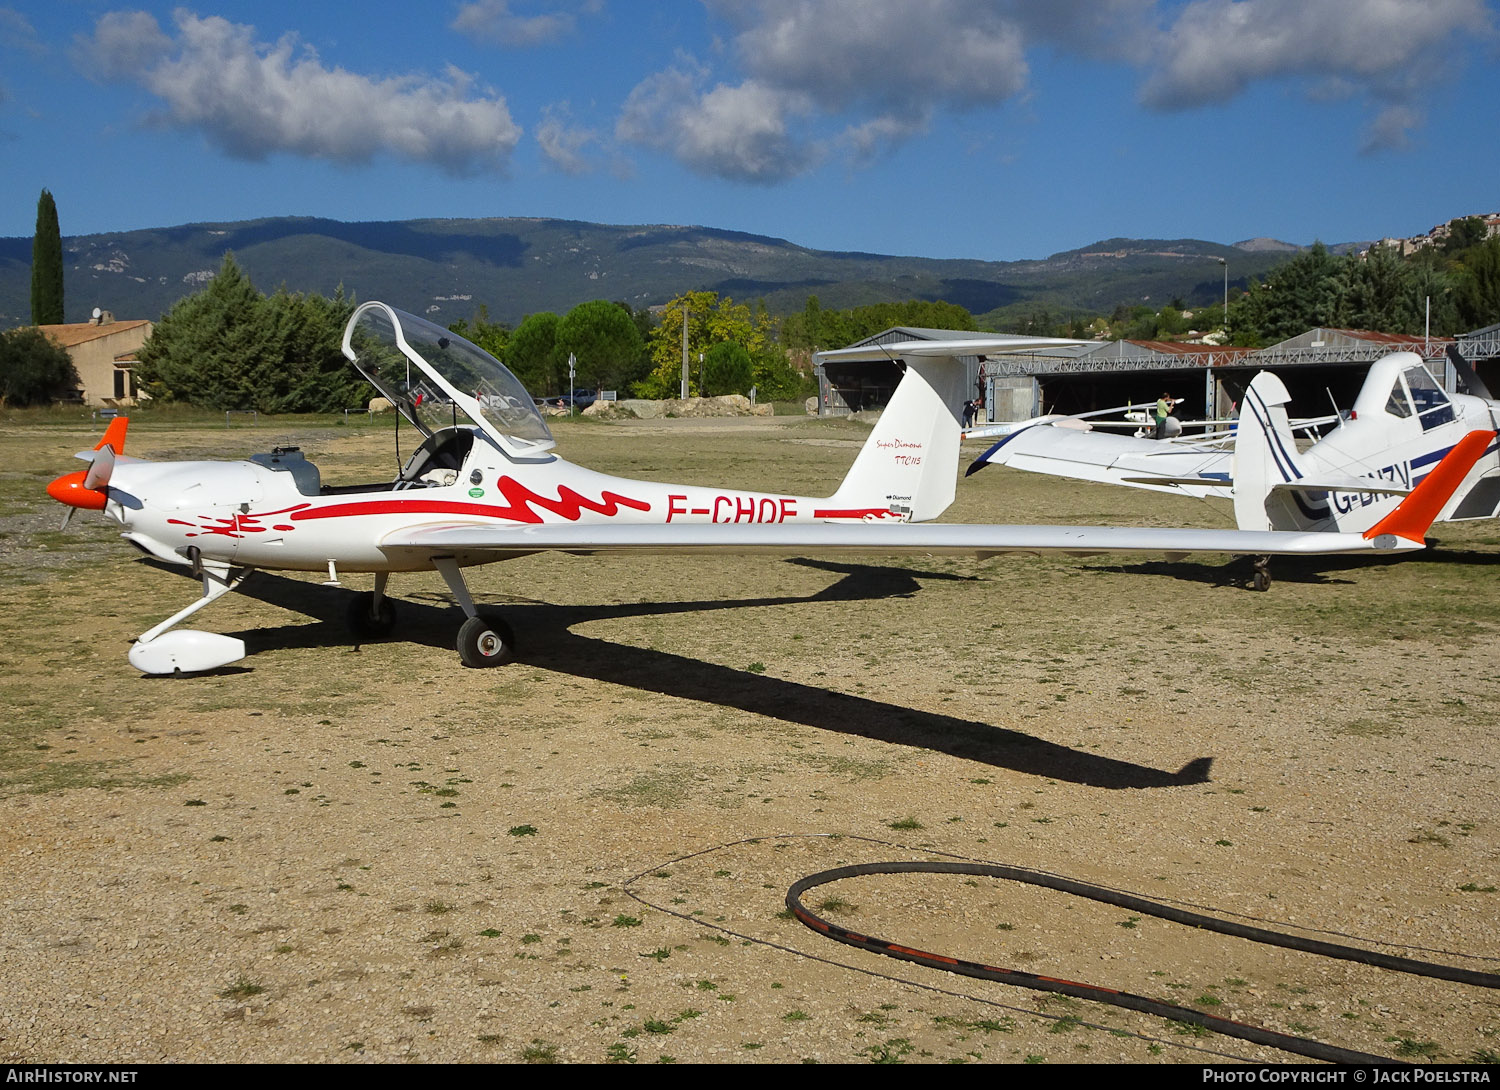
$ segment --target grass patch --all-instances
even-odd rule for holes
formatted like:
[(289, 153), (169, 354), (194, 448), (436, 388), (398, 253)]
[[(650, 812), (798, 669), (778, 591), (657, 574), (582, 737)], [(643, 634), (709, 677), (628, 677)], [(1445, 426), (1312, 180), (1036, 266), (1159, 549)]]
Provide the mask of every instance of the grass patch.
[(557, 1063), (558, 1046), (539, 1038), (534, 1038), (528, 1045), (524, 1046), (521, 1052), (522, 1062), (534, 1064), (550, 1064)]
[(231, 985), (219, 994), (221, 998), (236, 1001), (242, 1001), (263, 993), (265, 989), (263, 986), (241, 974), (236, 979)]
[(695, 769), (683, 766), (643, 770), (622, 786), (596, 790), (592, 795), (626, 806), (674, 809), (683, 805), (694, 791), (698, 783), (694, 778), (695, 771), (706, 773), (706, 769)]

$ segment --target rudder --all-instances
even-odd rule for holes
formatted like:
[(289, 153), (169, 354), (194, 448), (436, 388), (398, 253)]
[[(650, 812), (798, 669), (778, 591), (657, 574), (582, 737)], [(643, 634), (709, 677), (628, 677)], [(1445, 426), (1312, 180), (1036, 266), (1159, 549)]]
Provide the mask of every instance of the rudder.
[(1237, 428), (1231, 469), (1236, 523), (1240, 530), (1317, 530), (1336, 529), (1326, 492), (1273, 491), (1274, 486), (1308, 477), (1305, 464), (1298, 452), (1286, 409), (1290, 396), (1280, 378), (1264, 370), (1255, 376), (1245, 394)]
[(887, 406), (837, 492), (830, 499), (830, 517), (853, 517), (862, 512), (893, 511), (911, 521), (927, 521), (938, 517), (955, 499), (958, 458), (961, 439), (960, 423), (953, 406), (962, 404), (967, 386), (967, 368), (954, 357), (911, 357), (906, 360), (906, 371)]

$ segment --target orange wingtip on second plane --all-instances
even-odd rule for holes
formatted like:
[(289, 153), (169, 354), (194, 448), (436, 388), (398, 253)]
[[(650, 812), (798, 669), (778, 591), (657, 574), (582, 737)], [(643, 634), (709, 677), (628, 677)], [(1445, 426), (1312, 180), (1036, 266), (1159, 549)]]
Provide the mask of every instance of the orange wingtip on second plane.
[(1432, 523), (1473, 467), (1497, 436), (1497, 431), (1477, 430), (1469, 433), (1455, 445), (1394, 511), (1364, 533), (1364, 538), (1372, 540), (1382, 534), (1393, 534), (1409, 541), (1422, 542)]

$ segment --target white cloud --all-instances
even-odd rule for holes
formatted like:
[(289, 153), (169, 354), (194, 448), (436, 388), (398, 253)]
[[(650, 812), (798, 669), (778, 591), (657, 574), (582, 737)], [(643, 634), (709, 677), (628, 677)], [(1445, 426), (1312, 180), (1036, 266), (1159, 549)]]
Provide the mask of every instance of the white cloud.
[(566, 174), (578, 175), (590, 172), (594, 166), (583, 153), (585, 146), (598, 142), (598, 134), (589, 129), (577, 127), (570, 124), (567, 105), (548, 106), (543, 113), (543, 118), (536, 128), (535, 137), (546, 158)]
[(1457, 36), (1488, 32), (1491, 20), (1482, 0), (1342, 0), (1338, 3), (1297, 0), (1197, 0), (1185, 7), (1160, 39), (1157, 54), (1141, 92), (1143, 102), (1162, 109), (1185, 109), (1230, 100), (1256, 81), (1288, 77), (1307, 77), (1320, 87), (1343, 86), (1382, 100), (1404, 102), (1415, 94)]
[(926, 128), (926, 119), (904, 119), (883, 115), (849, 127), (838, 137), (838, 142), (849, 149), (857, 165), (863, 166), (870, 165), (883, 149), (899, 144), (916, 135)]
[(727, 49), (744, 78), (739, 83), (710, 81), (707, 71), (679, 67), (647, 77), (630, 95), (616, 130), (619, 138), (670, 152), (699, 172), (762, 182), (778, 181), (810, 169), (831, 145), (846, 149), (858, 164), (925, 131), (937, 111), (964, 111), (995, 106), (1026, 92), (1030, 73), (1025, 51), (1030, 41), (1055, 42), (1076, 50), (1120, 49), (1138, 30), (1153, 0), (804, 0), (704, 0), (735, 31)]
[(816, 158), (816, 146), (793, 138), (788, 129), (788, 119), (808, 112), (804, 96), (750, 81), (732, 87), (721, 83), (706, 91), (700, 88), (706, 72), (682, 57), (678, 66), (647, 78), (630, 93), (616, 125), (618, 139), (668, 152), (696, 172), (741, 181), (767, 184), (781, 181), (806, 171)]
[(1001, 101), (1025, 87), (1028, 75), (1022, 28), (1005, 5), (973, 0), (903, 0), (871, 3), (867, 0), (765, 0), (755, 5), (715, 0), (719, 13), (741, 29), (733, 44), (746, 73), (768, 85), (807, 93), (825, 110), (864, 105), (882, 113), (924, 113), (940, 103), (962, 108)]
[(574, 14), (564, 11), (553, 11), (529, 16), (512, 13), (509, 0), (475, 0), (461, 6), (450, 27), (478, 40), (495, 42), (508, 47), (525, 47), (556, 40), (571, 32), (577, 23)]
[(1389, 106), (1382, 110), (1366, 129), (1361, 147), (1363, 153), (1368, 154), (1384, 150), (1400, 151), (1407, 150), (1411, 145), (1411, 131), (1422, 124), (1423, 116), (1418, 110), (1405, 106)]
[(46, 49), (37, 36), (35, 29), (28, 18), (20, 12), (8, 7), (0, 7), (0, 45), (39, 56), (45, 53)]
[(380, 153), (432, 164), (457, 175), (504, 168), (521, 135), (502, 97), (477, 91), (471, 76), (450, 67), (441, 77), (403, 76), (378, 79), (323, 65), (316, 52), (289, 35), (270, 45), (256, 41), (254, 28), (180, 10), (175, 14), (176, 38), (164, 32), (153, 17), (144, 13), (110, 13), (99, 19), (92, 37), (79, 43), (80, 62), (91, 74), (137, 84), (162, 101), (159, 124), (196, 129), (231, 155), (252, 160), (281, 152), (348, 163), (365, 163)]
[(154, 17), (143, 11), (107, 13), (97, 21), (93, 37), (79, 42), (76, 60), (88, 75), (101, 79), (128, 78), (159, 63), (171, 51), (171, 42)]
[(1485, 0), (1197, 0), (1181, 5), (1163, 0), (703, 0), (732, 31), (714, 63), (735, 69), (727, 78), (684, 60), (643, 80), (630, 94), (616, 125), (618, 139), (669, 152), (698, 172), (767, 183), (794, 176), (818, 161), (829, 146), (843, 147), (858, 164), (925, 131), (936, 114), (988, 109), (1030, 94), (1028, 53), (1045, 46), (1080, 63), (1127, 65), (1141, 73), (1141, 101), (1153, 110), (1186, 110), (1229, 101), (1256, 83), (1294, 78), (1312, 100), (1363, 99), (1375, 116), (1364, 138), (1367, 148), (1403, 146), (1423, 118), (1418, 105), (1436, 73), (1447, 73), (1444, 53), (1466, 36), (1493, 34), (1493, 18)]

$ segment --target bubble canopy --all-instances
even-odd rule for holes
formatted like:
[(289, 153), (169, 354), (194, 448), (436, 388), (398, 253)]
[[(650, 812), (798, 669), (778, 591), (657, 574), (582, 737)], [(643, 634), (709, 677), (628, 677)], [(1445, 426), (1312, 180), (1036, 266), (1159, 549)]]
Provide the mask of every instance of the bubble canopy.
[(494, 440), (503, 453), (514, 460), (539, 460), (556, 445), (549, 429), (524, 386), (504, 364), (474, 344), (432, 322), (373, 300), (358, 307), (345, 328), (342, 351), (360, 371), (409, 421), (430, 438), (439, 428), (460, 425), (460, 414)]

